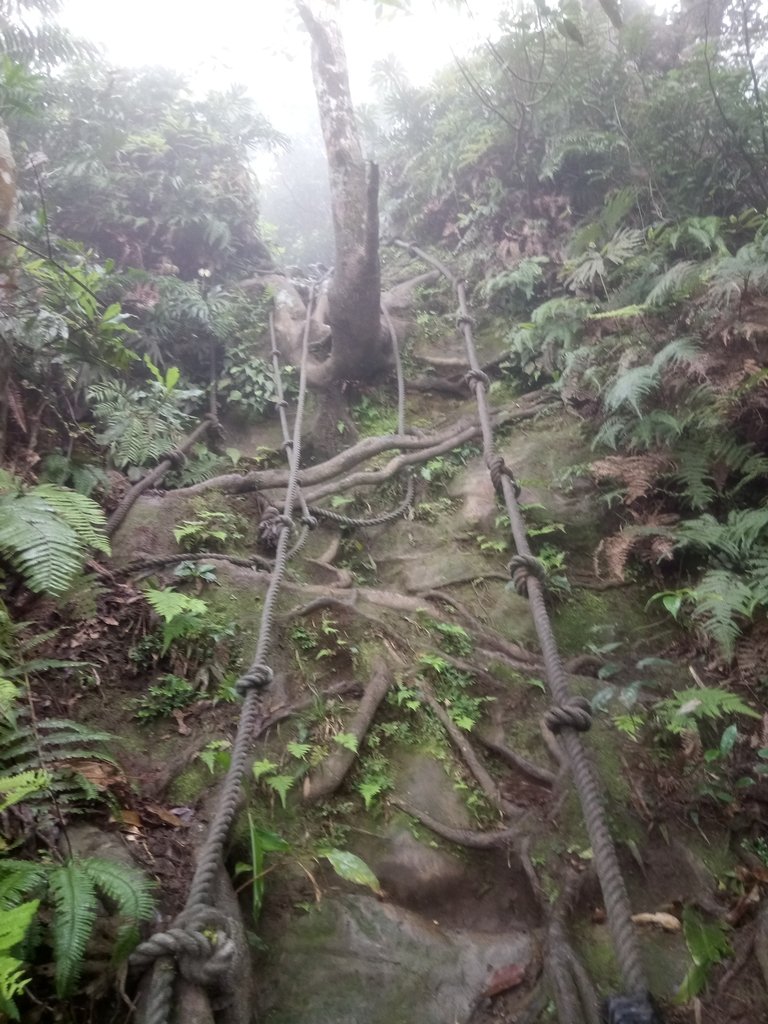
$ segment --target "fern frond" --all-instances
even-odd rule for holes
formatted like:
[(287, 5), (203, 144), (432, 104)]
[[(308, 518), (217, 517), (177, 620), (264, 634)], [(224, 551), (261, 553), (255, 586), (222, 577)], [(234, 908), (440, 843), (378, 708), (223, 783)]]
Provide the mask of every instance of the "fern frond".
[(45, 500), (31, 493), (12, 496), (5, 495), (0, 500), (0, 552), (21, 575), (26, 585), (35, 592), (47, 592), (55, 596), (65, 592), (82, 565), (84, 549), (74, 529), (51, 509)]
[(25, 989), (30, 979), (24, 976), (22, 962), (11, 952), (24, 941), (28, 930), (38, 911), (40, 901), (34, 900), (5, 911), (0, 918), (0, 1013), (13, 1020), (19, 1020), (19, 1013), (14, 1001)]
[(130, 866), (100, 858), (89, 858), (80, 863), (98, 889), (115, 904), (117, 912), (134, 923), (150, 919), (153, 913), (155, 902), (152, 895), (152, 886), (144, 873)]
[(645, 304), (654, 307), (660, 307), (666, 305), (672, 298), (679, 298), (690, 293), (699, 282), (701, 273), (700, 266), (694, 261), (684, 260), (672, 265), (657, 278), (645, 299)]
[(710, 456), (703, 445), (695, 441), (690, 441), (676, 446), (674, 454), (677, 460), (677, 472), (674, 476), (684, 488), (685, 496), (692, 508), (699, 509), (705, 508), (715, 498), (715, 489), (713, 485), (712, 469)]
[(756, 603), (756, 597), (752, 589), (740, 576), (725, 570), (712, 570), (706, 573), (692, 593), (691, 598), (694, 604), (694, 618), (700, 622), (704, 631), (718, 644), (726, 658), (730, 659), (733, 655), (734, 648), (741, 631), (741, 625), (737, 618), (751, 619)]
[[(0, 861), (0, 907), (7, 908), (16, 904), (20, 898), (35, 892), (45, 883), (46, 871), (40, 864), (29, 861), (6, 858)], [(4, 915), (0, 915), (0, 928), (4, 919)]]
[(21, 802), (30, 796), (39, 792), (47, 787), (48, 777), (44, 771), (32, 769), (4, 777), (0, 777), (0, 813), (12, 806)]
[(620, 373), (604, 396), (603, 401), (605, 408), (610, 412), (614, 412), (627, 403), (634, 409), (638, 416), (642, 416), (641, 403), (654, 389), (658, 383), (658, 374), (652, 363), (627, 369)]
[(43, 499), (50, 509), (63, 519), (75, 532), (81, 545), (87, 548), (92, 548), (106, 554), (110, 554), (110, 545), (105, 533), (106, 522), (103, 510), (95, 501), (80, 492), (50, 484), (41, 484), (27, 492)]
[(55, 964), (55, 984), (58, 997), (63, 998), (70, 994), (76, 983), (82, 968), (84, 954), (94, 926), (97, 910), (96, 888), (92, 878), (78, 861), (70, 860), (64, 864), (53, 868), (49, 871), (49, 890), (54, 906), (54, 913), (51, 927)]

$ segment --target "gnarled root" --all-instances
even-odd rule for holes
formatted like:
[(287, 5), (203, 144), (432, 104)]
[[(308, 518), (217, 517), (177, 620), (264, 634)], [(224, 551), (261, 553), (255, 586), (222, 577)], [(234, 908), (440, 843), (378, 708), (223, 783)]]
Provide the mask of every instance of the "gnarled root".
[[(366, 687), (357, 712), (347, 728), (347, 732), (355, 737), (359, 748), (375, 716), (378, 709), (393, 681), (392, 671), (386, 661), (381, 657), (376, 657), (373, 662), (371, 679)], [(303, 799), (307, 802), (315, 802), (329, 797), (338, 789), (357, 757), (357, 752), (346, 747), (339, 746), (318, 769), (306, 778), (303, 791)]]
[(519, 837), (517, 829), (506, 828), (485, 832), (473, 830), (455, 828), (441, 823), (424, 812), (397, 798), (391, 797), (389, 803), (414, 818), (435, 834), (448, 841), (464, 847), (475, 849), (488, 849), (513, 846)]

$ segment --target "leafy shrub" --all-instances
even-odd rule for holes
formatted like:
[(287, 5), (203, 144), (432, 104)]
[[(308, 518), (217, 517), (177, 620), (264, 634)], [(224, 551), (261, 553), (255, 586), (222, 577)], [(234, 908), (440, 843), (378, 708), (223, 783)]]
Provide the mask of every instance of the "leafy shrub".
[(107, 554), (111, 551), (104, 531), (105, 521), (103, 512), (97, 504), (83, 494), (51, 484), (24, 487), (19, 480), (4, 471), (0, 471), (0, 554), (19, 572), (27, 586), (33, 591), (59, 595), (66, 591), (76, 575), (80, 572), (89, 547)]

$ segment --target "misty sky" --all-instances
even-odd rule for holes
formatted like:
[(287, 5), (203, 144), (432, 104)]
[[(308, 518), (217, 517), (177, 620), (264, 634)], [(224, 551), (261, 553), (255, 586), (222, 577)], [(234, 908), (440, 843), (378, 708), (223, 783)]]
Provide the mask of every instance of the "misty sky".
[[(203, 3), (198, 0), (134, 0), (130, 5), (98, 0), (64, 0), (61, 22), (77, 34), (102, 45), (109, 60), (120, 65), (163, 65), (185, 73), (201, 92), (239, 82), (246, 86), (276, 127), (288, 133), (302, 130), (314, 105), (309, 66), (309, 44), (291, 0), (264, 0), (246, 5), (240, 0), (219, 0), (215, 3)], [(451, 62), (451, 47), (461, 53), (484, 34), (492, 33), (498, 10), (504, 6), (503, 0), (467, 0), (457, 12), (436, 0), (412, 0), (413, 15), (399, 13), (376, 19), (373, 0), (348, 0), (343, 7), (343, 24), (354, 97), (358, 102), (370, 97), (369, 81), (372, 63), (394, 52), (415, 83), (428, 81), (437, 69)]]

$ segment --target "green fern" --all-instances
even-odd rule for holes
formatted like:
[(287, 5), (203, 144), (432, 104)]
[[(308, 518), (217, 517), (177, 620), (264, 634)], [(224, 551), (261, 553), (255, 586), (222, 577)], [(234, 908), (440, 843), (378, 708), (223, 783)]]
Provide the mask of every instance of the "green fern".
[(17, 804), (46, 788), (50, 779), (44, 771), (31, 769), (5, 777), (0, 776), (0, 813)]
[(750, 560), (756, 556), (755, 548), (759, 546), (764, 550), (768, 550), (768, 507), (729, 511), (726, 523), (720, 522), (709, 513), (693, 520), (688, 520), (680, 524), (676, 531), (679, 545), (702, 548), (720, 557), (734, 570), (746, 568)]
[(651, 289), (644, 300), (646, 305), (652, 307), (661, 307), (667, 305), (672, 300), (678, 300), (688, 296), (701, 281), (705, 269), (701, 264), (688, 260), (683, 260), (667, 268), (655, 281)]
[(620, 373), (604, 396), (603, 403), (608, 412), (614, 412), (626, 404), (630, 405), (640, 418), (642, 414), (641, 403), (660, 385), (662, 372), (665, 368), (672, 365), (692, 362), (699, 353), (698, 347), (687, 336), (671, 341), (660, 350), (649, 364), (638, 366), (624, 371)]
[(91, 499), (75, 491), (49, 484), (23, 489), (6, 473), (0, 479), (0, 553), (20, 574), (28, 588), (36, 592), (46, 592), (54, 596), (65, 592), (82, 566), (89, 547), (109, 554), (109, 543), (103, 531), (105, 524), (103, 510)]
[(701, 687), (676, 691), (673, 697), (658, 702), (654, 709), (657, 716), (671, 733), (680, 734), (703, 720), (716, 720), (726, 715), (740, 714), (759, 719), (760, 715), (732, 692), (718, 688)]
[(734, 573), (726, 570), (713, 570), (706, 573), (691, 594), (695, 609), (694, 618), (700, 622), (705, 633), (718, 644), (726, 658), (730, 660), (733, 655), (735, 644), (742, 630), (740, 619), (750, 620), (756, 607), (757, 599), (751, 586)]
[(675, 448), (675, 454), (677, 461), (677, 469), (675, 477), (683, 487), (685, 497), (693, 509), (702, 509), (708, 506), (716, 495), (712, 473), (712, 461), (711, 453), (698, 437), (694, 437), (678, 444)]
[(0, 906), (11, 909), (30, 892), (51, 907), (51, 919), (48, 931), (54, 958), (54, 975), (57, 994), (61, 999), (71, 995), (77, 984), (99, 909), (100, 897), (106, 900), (114, 914), (121, 920), (117, 943), (122, 956), (126, 956), (137, 939), (139, 924), (151, 917), (154, 906), (151, 883), (142, 872), (131, 866), (99, 858), (68, 859), (62, 864), (29, 863), (22, 861), (0, 860)]
[(153, 379), (143, 388), (130, 388), (122, 382), (111, 382), (95, 385), (89, 391), (95, 417), (104, 427), (97, 440), (108, 447), (117, 468), (142, 467), (158, 461), (164, 454), (177, 445), (191, 420), (180, 408), (181, 403), (198, 397), (201, 393), (198, 389), (179, 390)]
[(577, 158), (582, 162), (586, 159), (596, 156), (612, 156), (617, 152), (626, 152), (626, 143), (616, 132), (606, 132), (584, 129), (585, 130), (572, 131), (550, 140), (547, 144), (546, 153), (541, 167), (540, 176), (542, 180), (553, 179), (567, 159)]
[[(109, 764), (115, 763), (101, 745), (113, 739), (111, 734), (64, 719), (41, 718), (33, 728), (29, 718), (29, 709), (18, 701), (18, 690), (14, 687), (14, 701), (0, 719), (0, 807), (5, 800), (7, 807), (23, 802), (26, 810), (25, 829), (49, 812), (51, 792), (57, 796), (60, 810), (68, 814), (77, 813), (100, 794), (78, 770), (79, 761), (99, 761)], [(7, 830), (3, 827), (0, 834)]]
[(62, 998), (71, 994), (79, 975), (88, 941), (91, 935), (96, 918), (98, 906), (95, 882), (74, 860), (62, 865), (53, 867), (47, 874), (49, 893), (53, 908), (52, 941), (55, 963), (55, 983), (58, 996)]
[(20, 1020), (19, 1012), (14, 999), (22, 993), (31, 980), (25, 977), (23, 971), (23, 961), (19, 960), (14, 951), (23, 942), (32, 922), (36, 917), (39, 906), (39, 900), (32, 900), (3, 911), (0, 917), (0, 1014), (16, 1021)]

